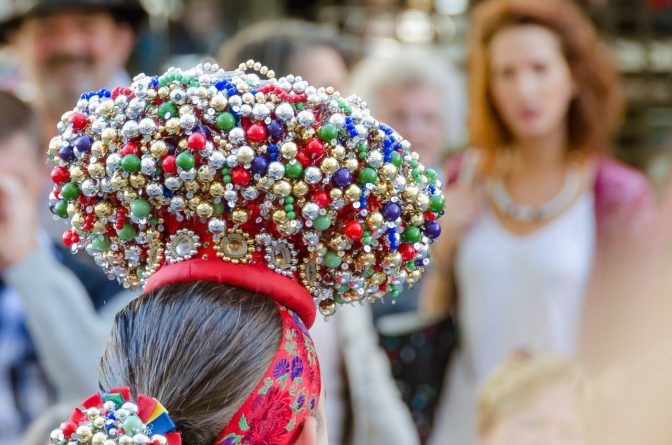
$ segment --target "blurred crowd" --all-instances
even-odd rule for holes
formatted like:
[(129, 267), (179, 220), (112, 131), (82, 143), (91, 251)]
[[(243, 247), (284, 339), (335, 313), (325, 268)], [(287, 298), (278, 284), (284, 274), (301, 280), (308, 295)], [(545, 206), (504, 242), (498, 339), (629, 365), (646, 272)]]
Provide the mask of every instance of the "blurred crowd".
[(63, 228), (53, 215), (68, 209), (48, 209), (46, 149), (65, 111), (72, 109), (82, 92), (127, 85), (136, 72), (211, 60), (230, 70), (251, 58), (273, 68), (278, 76), (298, 74), (310, 83), (363, 97), (375, 116), (409, 140), (427, 168), (434, 168), (445, 184), (446, 211), (442, 221), (443, 236), (432, 252), (434, 262), (419, 285), (389, 300), (339, 312), (333, 319), (316, 323), (313, 332), (325, 380), (330, 443), (336, 445), (482, 444), (487, 445), (669, 443), (672, 435), (665, 408), (672, 406), (670, 327), (672, 244), (672, 195), (654, 193), (645, 175), (609, 156), (625, 105), (613, 59), (588, 18), (572, 0), (482, 0), (469, 14), (466, 64), (449, 55), (460, 51), (431, 44), (395, 43), (393, 51), (374, 35), (386, 22), (385, 2), (370, 2), (372, 14), (345, 22), (364, 21), (374, 32), (357, 39), (338, 28), (288, 17), (240, 25), (227, 1), (4, 0), (0, 14), (0, 181), (0, 444), (44, 445), (69, 408), (97, 388), (96, 365), (115, 313), (137, 295), (108, 280), (85, 256), (71, 256), (59, 238)]

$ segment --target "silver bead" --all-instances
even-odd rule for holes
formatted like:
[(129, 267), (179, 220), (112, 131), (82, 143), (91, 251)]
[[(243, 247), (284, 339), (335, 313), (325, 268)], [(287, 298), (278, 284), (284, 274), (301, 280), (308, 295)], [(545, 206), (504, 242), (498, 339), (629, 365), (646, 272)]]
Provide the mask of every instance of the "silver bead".
[(167, 178), (166, 178), (164, 183), (165, 185), (168, 189), (173, 191), (178, 189), (181, 185), (182, 181), (177, 177), (172, 176)]
[(208, 164), (212, 167), (217, 169), (221, 168), (224, 164), (226, 158), (223, 152), (216, 150), (211, 153), (208, 159)]
[(179, 175), (180, 179), (184, 180), (182, 181), (187, 181), (195, 179), (197, 175), (197, 169), (193, 168), (189, 170), (180, 170)]
[(308, 110), (303, 110), (297, 115), (297, 119), (299, 123), (299, 124), (305, 127), (311, 126), (314, 122), (315, 121), (315, 117), (312, 111)]
[(84, 195), (88, 197), (91, 197), (96, 195), (98, 191), (98, 187), (95, 181), (91, 179), (87, 179), (81, 183), (81, 190)]
[(258, 188), (253, 186), (249, 186), (242, 190), (241, 194), (245, 200), (253, 200), (257, 198), (259, 194)]
[(245, 134), (244, 130), (240, 127), (235, 127), (229, 131), (229, 139), (232, 143), (237, 144), (245, 140)]
[(93, 122), (91, 126), (92, 132), (95, 134), (100, 134), (107, 126), (105, 119), (101, 118), (96, 118)]
[(334, 114), (329, 118), (328, 123), (339, 127), (344, 127), (345, 123), (345, 117), (344, 115), (340, 113), (335, 113), (337, 114)]
[(322, 178), (322, 174), (319, 168), (318, 168), (314, 166), (308, 166), (304, 171), (304, 176), (307, 183), (311, 184), (315, 184), (319, 183)]
[(400, 175), (399, 175), (394, 178), (392, 185), (395, 191), (400, 193), (404, 191), (406, 187), (407, 183), (407, 182), (404, 176)]
[(241, 96), (237, 95), (232, 95), (234, 96), (229, 97), (229, 105), (232, 107), (239, 107), (243, 104)]
[(249, 164), (254, 159), (255, 153), (253, 149), (251, 147), (247, 146), (243, 146), (238, 149), (237, 158), (238, 163)]
[(169, 208), (174, 212), (179, 211), (185, 208), (186, 204), (184, 198), (183, 198), (179, 196), (171, 198)]
[(133, 445), (133, 438), (129, 436), (125, 435), (119, 437), (118, 442), (119, 445)]
[(138, 407), (137, 405), (133, 403), (127, 402), (122, 405), (122, 409), (124, 409), (128, 411), (131, 415), (136, 415), (138, 412)]
[(170, 95), (170, 101), (178, 105), (180, 105), (185, 104), (187, 100), (187, 96), (186, 91), (180, 88), (178, 88), (171, 91), (169, 97)]
[(151, 183), (146, 186), (145, 190), (147, 194), (151, 197), (155, 197), (160, 196), (163, 194), (163, 188), (160, 184), (156, 183)]
[(285, 172), (285, 168), (283, 164), (277, 161), (274, 161), (269, 164), (268, 169), (268, 176), (273, 179), (280, 179), (284, 176)]
[(116, 418), (122, 420), (126, 418), (130, 415), (130, 412), (127, 410), (123, 408), (119, 408), (115, 413)]
[(130, 119), (137, 119), (141, 114), (144, 110), (146, 103), (145, 101), (137, 98), (131, 99), (126, 108), (125, 111), (126, 116)]
[(157, 169), (156, 162), (152, 157), (148, 156), (143, 156), (142, 160), (141, 161), (141, 170), (143, 174), (148, 175), (153, 175), (156, 171)]
[(219, 218), (211, 218), (208, 224), (208, 228), (210, 232), (215, 233), (220, 233), (224, 231), (226, 227), (226, 225), (225, 221)]
[(181, 115), (179, 119), (180, 125), (181, 128), (185, 130), (192, 130), (196, 124), (197, 122), (196, 116), (192, 113), (187, 113), (182, 115)]
[(156, 130), (157, 129), (156, 124), (154, 120), (150, 118), (143, 118), (139, 123), (139, 131), (144, 135), (152, 135)]
[(316, 219), (319, 215), (319, 206), (315, 203), (308, 203), (303, 206), (302, 211), (303, 216), (308, 219), (312, 220)]
[(113, 154), (108, 155), (106, 159), (106, 168), (108, 175), (110, 175), (120, 167), (121, 159), (121, 158), (120, 154), (116, 153), (111, 153)]
[(377, 150), (373, 150), (368, 153), (366, 158), (367, 162), (371, 167), (375, 168), (379, 168), (382, 166), (384, 157), (382, 153), (381, 152)]
[(286, 121), (294, 117), (294, 109), (291, 104), (285, 102), (278, 105), (275, 109), (275, 114), (280, 120)]
[(264, 104), (256, 104), (253, 108), (252, 113), (254, 118), (258, 120), (263, 120), (267, 118), (270, 114), (270, 109)]
[(147, 436), (143, 434), (137, 434), (133, 436), (133, 444), (136, 445), (145, 445), (149, 443), (150, 443), (150, 438)]
[(230, 189), (231, 190), (226, 190), (224, 194), (224, 199), (229, 202), (234, 202), (237, 200), (238, 196), (236, 190)]
[(100, 190), (105, 193), (111, 193), (113, 190), (111, 183), (109, 178), (102, 178), (100, 181)]
[(139, 133), (139, 128), (138, 123), (134, 120), (130, 120), (125, 122), (122, 128), (122, 134), (124, 137), (131, 138), (137, 136)]
[(94, 445), (104, 445), (107, 438), (106, 434), (101, 432), (96, 432), (93, 436), (91, 440), (91, 444)]
[(248, 116), (252, 114), (252, 107), (248, 104), (244, 104), (240, 106), (239, 114), (242, 116)]
[(320, 238), (318, 234), (316, 232), (312, 231), (306, 231), (308, 232), (304, 232), (303, 237), (304, 244), (307, 246), (314, 246), (318, 244)]

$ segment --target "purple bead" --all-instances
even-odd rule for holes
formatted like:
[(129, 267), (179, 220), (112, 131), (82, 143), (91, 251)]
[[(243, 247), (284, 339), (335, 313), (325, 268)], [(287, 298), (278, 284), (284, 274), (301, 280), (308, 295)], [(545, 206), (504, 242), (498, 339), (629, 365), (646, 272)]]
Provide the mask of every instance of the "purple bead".
[(425, 235), (429, 237), (431, 239), (435, 239), (439, 237), (441, 233), (441, 229), (440, 224), (435, 221), (429, 221), (425, 223), (424, 231)]
[(86, 153), (90, 151), (93, 142), (91, 138), (87, 135), (83, 135), (78, 138), (75, 142), (75, 147), (79, 153)]
[(168, 154), (173, 155), (175, 154), (176, 150), (176, 145), (174, 142), (167, 140), (165, 142), (168, 148)]
[(268, 135), (272, 138), (278, 138), (282, 136), (284, 132), (282, 125), (277, 120), (273, 120), (270, 124), (267, 125), (267, 131)]
[(67, 145), (60, 147), (59, 154), (60, 157), (63, 161), (68, 162), (73, 161), (75, 158), (73, 147), (68, 145)]
[(389, 202), (384, 205), (382, 211), (383, 215), (387, 221), (396, 221), (401, 215), (402, 208), (398, 204), (393, 202)]
[(266, 171), (268, 166), (268, 162), (264, 157), (260, 156), (256, 156), (251, 163), (250, 169), (255, 173), (265, 173)]
[(211, 133), (210, 129), (206, 126), (201, 124), (199, 124), (197, 128), (197, 131), (203, 134), (206, 138), (206, 139), (210, 140)]
[(352, 179), (351, 173), (345, 168), (340, 168), (332, 175), (332, 180), (333, 184), (339, 187), (344, 187), (350, 184)]

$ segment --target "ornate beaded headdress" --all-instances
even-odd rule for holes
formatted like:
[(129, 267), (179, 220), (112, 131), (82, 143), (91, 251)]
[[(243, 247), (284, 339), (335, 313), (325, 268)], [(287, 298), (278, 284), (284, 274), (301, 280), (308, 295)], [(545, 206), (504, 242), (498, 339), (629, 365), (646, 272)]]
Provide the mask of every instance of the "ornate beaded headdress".
[[(162, 76), (137, 75), (130, 87), (84, 94), (73, 111), (65, 114), (49, 147), (54, 188), (49, 201), (53, 212), (71, 223), (62, 240), (75, 251), (85, 249), (108, 274), (130, 288), (143, 285), (146, 292), (169, 283), (203, 280), (227, 283), (268, 295), (311, 327), (317, 306), (325, 317), (334, 314), (337, 304), (379, 299), (417, 282), (429, 260), (429, 244), (441, 234), (437, 218), (444, 209), (438, 173), (421, 165), (409, 142), (370, 115), (365, 103), (355, 95), (345, 98), (331, 88), (317, 88), (292, 74), (276, 80), (273, 72), (250, 60), (231, 73), (207, 63), (188, 71), (171, 69)], [(319, 394), (319, 378), (302, 385), (306, 396)], [(294, 330), (304, 335), (311, 351), (312, 343), (303, 325)], [(299, 416), (289, 416), (287, 422), (300, 423)]]

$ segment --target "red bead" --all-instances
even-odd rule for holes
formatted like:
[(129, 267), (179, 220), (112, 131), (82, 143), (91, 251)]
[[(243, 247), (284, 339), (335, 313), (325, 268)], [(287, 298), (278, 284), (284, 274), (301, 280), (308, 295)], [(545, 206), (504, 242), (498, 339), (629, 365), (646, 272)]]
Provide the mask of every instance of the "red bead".
[(122, 146), (121, 152), (122, 156), (130, 155), (131, 154), (135, 155), (139, 157), (142, 155), (140, 147), (138, 143), (134, 142), (128, 142)]
[(161, 165), (163, 171), (168, 173), (170, 174), (174, 174), (177, 172), (176, 159), (174, 155), (168, 155), (163, 158)]
[(188, 147), (194, 150), (200, 151), (205, 149), (207, 140), (204, 134), (198, 132), (194, 132), (189, 136), (188, 141)]
[(310, 155), (313, 159), (319, 157), (323, 155), (325, 151), (325, 147), (322, 141), (316, 138), (311, 138), (306, 145), (306, 149)]
[(75, 434), (78, 426), (76, 423), (71, 420), (67, 420), (67, 421), (63, 423), (62, 428), (63, 432), (66, 439), (70, 439), (73, 434)]
[(415, 256), (416, 252), (415, 248), (411, 245), (406, 243), (404, 243), (399, 246), (398, 250), (402, 257), (402, 260), (406, 262), (411, 261)]
[(251, 176), (249, 171), (243, 168), (239, 167), (232, 170), (231, 175), (231, 180), (234, 185), (241, 186), (247, 186), (251, 180)]
[(67, 230), (63, 233), (62, 238), (63, 242), (66, 247), (70, 247), (74, 244), (75, 244), (79, 241), (79, 237), (78, 234), (71, 229), (70, 229), (68, 230)]
[(70, 177), (68, 170), (65, 167), (57, 166), (52, 169), (51, 173), (51, 177), (52, 181), (56, 184), (63, 184), (69, 181)]
[(255, 142), (261, 142), (266, 139), (267, 135), (267, 131), (264, 125), (258, 124), (254, 124), (249, 126), (247, 130), (247, 137), (250, 141)]
[(424, 213), (424, 217), (429, 221), (433, 221), (436, 219), (436, 215), (433, 212), (429, 211), (425, 211)]
[(72, 125), (75, 131), (80, 131), (86, 128), (88, 124), (88, 119), (86, 115), (80, 112), (76, 112), (71, 115), (69, 120)]
[(312, 162), (312, 161), (309, 155), (306, 151), (307, 150), (299, 150), (296, 156), (296, 159), (301, 163), (304, 168), (310, 166)]
[(344, 228), (344, 232), (347, 237), (355, 241), (360, 239), (363, 235), (364, 231), (362, 224), (357, 221), (349, 221)]
[(313, 194), (312, 200), (321, 208), (325, 208), (330, 204), (331, 200), (331, 199), (328, 193), (323, 191), (321, 191)]

